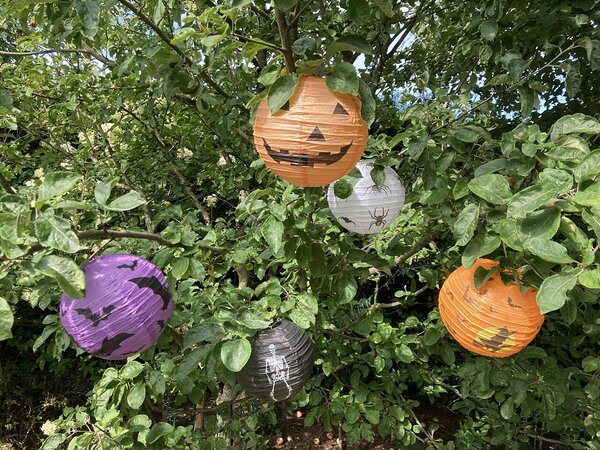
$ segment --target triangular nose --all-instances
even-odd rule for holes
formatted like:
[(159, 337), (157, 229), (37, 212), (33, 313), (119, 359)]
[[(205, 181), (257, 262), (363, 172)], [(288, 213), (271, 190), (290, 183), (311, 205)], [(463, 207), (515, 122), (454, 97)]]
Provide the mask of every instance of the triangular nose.
[(325, 139), (323, 135), (319, 129), (317, 125), (312, 132), (307, 140), (310, 141), (325, 141)]

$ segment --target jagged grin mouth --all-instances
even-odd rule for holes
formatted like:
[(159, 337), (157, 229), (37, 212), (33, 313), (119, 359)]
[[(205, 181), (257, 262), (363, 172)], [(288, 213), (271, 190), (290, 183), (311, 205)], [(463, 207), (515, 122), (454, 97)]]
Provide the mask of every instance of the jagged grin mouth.
[(348, 145), (341, 147), (340, 152), (336, 153), (326, 152), (321, 152), (317, 155), (297, 154), (292, 154), (287, 150), (273, 150), (263, 137), (263, 144), (269, 156), (277, 163), (286, 162), (293, 166), (314, 167), (315, 164), (321, 164), (330, 165), (336, 163), (346, 155), (353, 143), (353, 140)]

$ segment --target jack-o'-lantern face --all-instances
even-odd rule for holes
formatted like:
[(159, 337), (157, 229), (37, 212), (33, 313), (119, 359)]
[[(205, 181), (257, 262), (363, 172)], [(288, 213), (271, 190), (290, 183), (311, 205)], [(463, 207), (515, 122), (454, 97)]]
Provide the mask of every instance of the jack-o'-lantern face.
[(301, 186), (322, 186), (337, 180), (352, 170), (361, 157), (367, 144), (368, 128), (360, 114), (360, 101), (352, 95), (332, 92), (327, 86), (324, 78), (312, 76), (300, 77), (296, 91), (287, 104), (272, 115), (265, 98), (259, 106), (254, 126), (254, 142), (260, 156), (270, 170), (293, 184)]
[(479, 266), (489, 269), (498, 264), (494, 261), (479, 258), (469, 270), (461, 267), (451, 273), (440, 290), (439, 299), (439, 308), (441, 319), (450, 333), (464, 348), (481, 355), (495, 357), (506, 357), (518, 352), (532, 341), (539, 331), (544, 320), (536, 301), (536, 291), (530, 289), (523, 294), (516, 282), (505, 286), (499, 274), (495, 274), (478, 289), (474, 286), (474, 273)]

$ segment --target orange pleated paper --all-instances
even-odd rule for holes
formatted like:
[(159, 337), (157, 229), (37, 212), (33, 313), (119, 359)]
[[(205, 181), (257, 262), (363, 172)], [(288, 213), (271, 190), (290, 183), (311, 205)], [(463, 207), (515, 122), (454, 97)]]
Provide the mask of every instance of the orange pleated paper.
[(495, 357), (505, 357), (517, 353), (532, 341), (539, 331), (544, 320), (535, 299), (537, 291), (530, 289), (523, 295), (516, 283), (505, 285), (498, 274), (494, 275), (477, 290), (474, 283), (474, 276), (476, 269), (481, 266), (488, 270), (498, 263), (487, 259), (479, 259), (469, 270), (462, 266), (452, 272), (441, 288), (439, 295), (439, 308), (441, 319), (451, 335), (465, 348), (480, 355)]
[(302, 76), (299, 81), (295, 92), (286, 106), (272, 114), (264, 98), (258, 109), (254, 126), (254, 142), (259, 154), (269, 169), (287, 181), (300, 186), (321, 186), (326, 185), (342, 177), (352, 170), (360, 159), (366, 146), (368, 137), (368, 126), (361, 117), (361, 103), (354, 95), (332, 92), (327, 86), (324, 78), (313, 76)]

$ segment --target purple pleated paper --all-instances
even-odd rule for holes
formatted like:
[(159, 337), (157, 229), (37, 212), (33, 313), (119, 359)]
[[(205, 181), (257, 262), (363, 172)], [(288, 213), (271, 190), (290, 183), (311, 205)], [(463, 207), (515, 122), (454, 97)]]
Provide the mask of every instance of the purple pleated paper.
[(83, 268), (86, 278), (85, 298), (75, 300), (65, 294), (61, 297), (60, 312), (61, 323), (69, 336), (84, 350), (100, 358), (110, 360), (125, 359), (154, 345), (167, 323), (172, 313), (173, 303), (164, 275), (154, 264), (138, 256), (127, 254), (106, 254), (91, 261)]

